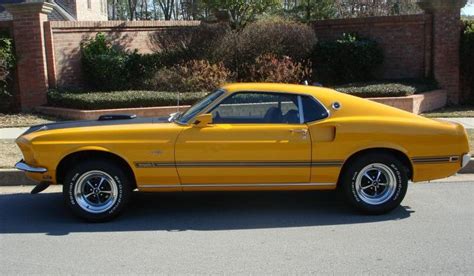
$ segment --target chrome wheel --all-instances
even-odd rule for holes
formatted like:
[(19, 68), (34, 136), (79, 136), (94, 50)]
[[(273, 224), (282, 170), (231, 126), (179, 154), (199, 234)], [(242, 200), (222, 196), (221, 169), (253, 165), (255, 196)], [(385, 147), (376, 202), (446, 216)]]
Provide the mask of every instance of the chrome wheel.
[(379, 205), (388, 201), (394, 194), (396, 190), (397, 182), (396, 176), (392, 169), (386, 165), (379, 163), (373, 163), (363, 168), (358, 175), (355, 182), (355, 189), (358, 196), (365, 203), (372, 205)]
[(93, 171), (89, 171), (81, 175), (77, 181), (74, 190), (74, 197), (78, 205), (84, 210), (91, 213), (102, 213), (110, 209), (115, 203), (118, 197), (118, 186), (116, 181), (108, 174), (102, 171), (95, 170)]

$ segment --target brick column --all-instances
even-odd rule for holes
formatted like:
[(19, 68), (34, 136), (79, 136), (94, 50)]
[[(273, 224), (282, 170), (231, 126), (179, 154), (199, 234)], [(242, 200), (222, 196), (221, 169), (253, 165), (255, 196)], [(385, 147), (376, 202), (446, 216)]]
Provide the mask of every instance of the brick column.
[(466, 5), (467, 0), (419, 0), (418, 4), (425, 12), (432, 15), (433, 26), (432, 31), (432, 39), (433, 43), (432, 48), (433, 54), (432, 69), (434, 77), (441, 87), (448, 92), (448, 102), (452, 104), (456, 104), (460, 103), (461, 95), (459, 50), (460, 44), (460, 34), (461, 30), (460, 17), (460, 9)]
[(46, 57), (44, 45), (44, 22), (47, 21), (47, 14), (52, 11), (52, 4), (46, 2), (33, 0), (28, 0), (24, 3), (16, 4), (8, 4), (2, 5), (13, 15), (13, 36), (15, 45), (17, 60), (18, 86), (17, 97), (20, 106), (23, 111), (31, 110), (35, 107), (46, 103), (46, 96), (48, 88), (48, 83), (46, 61)]

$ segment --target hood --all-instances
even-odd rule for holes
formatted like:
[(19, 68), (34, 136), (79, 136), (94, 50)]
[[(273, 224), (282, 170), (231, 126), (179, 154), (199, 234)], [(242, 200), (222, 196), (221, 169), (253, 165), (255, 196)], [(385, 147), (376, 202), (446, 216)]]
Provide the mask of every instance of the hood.
[[(116, 120), (112, 115), (111, 119), (86, 120), (74, 121), (68, 121), (36, 125), (31, 127), (25, 132), (21, 136), (29, 134), (34, 132), (48, 130), (52, 130), (74, 128), (88, 127), (99, 126), (122, 125), (140, 124), (161, 123), (169, 123), (168, 116), (164, 117), (144, 118), (131, 117), (128, 119), (122, 119), (125, 118), (121, 115)], [(111, 116), (110, 114), (106, 116)]]

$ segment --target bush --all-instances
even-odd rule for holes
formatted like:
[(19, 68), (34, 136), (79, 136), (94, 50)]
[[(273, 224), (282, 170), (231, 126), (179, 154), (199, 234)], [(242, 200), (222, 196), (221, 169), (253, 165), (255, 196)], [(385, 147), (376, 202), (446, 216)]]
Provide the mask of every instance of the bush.
[(361, 81), (365, 81), (373, 79), (373, 74), (377, 67), (383, 63), (383, 51), (375, 41), (352, 34), (344, 34), (341, 39), (334, 41), (323, 41), (316, 44), (312, 53), (313, 75), (313, 80), (326, 84), (336, 84)]
[[(160, 106), (172, 106), (177, 105), (178, 93), (174, 92), (139, 91), (122, 91), (100, 92), (85, 93), (51, 90), (48, 93), (48, 105), (58, 107), (82, 109), (89, 110), (115, 108), (145, 107)], [(192, 105), (207, 94), (203, 92), (198, 92), (192, 93), (189, 92), (185, 93), (180, 93), (180, 105)]]
[(148, 80), (152, 75), (159, 63), (157, 55), (145, 55), (139, 54), (136, 50), (132, 52), (128, 52), (113, 46), (108, 42), (103, 34), (99, 33), (95, 38), (85, 42), (81, 45), (83, 72), (88, 83), (95, 89), (107, 90), (138, 88), (143, 88)]
[(12, 111), (13, 106), (14, 102), (13, 93), (13, 85), (11, 81), (12, 76), (11, 72), (14, 68), (15, 64), (15, 58), (13, 48), (13, 44), (12, 40), (4, 35), (0, 35), (0, 113), (8, 113)]
[(437, 84), (433, 80), (421, 79), (422, 80), (414, 79), (407, 79), (403, 80), (391, 80), (383, 81), (363, 82), (346, 84), (334, 87), (335, 90), (356, 96), (365, 98), (370, 97), (396, 97), (407, 96), (420, 93), (434, 90), (438, 88)]
[(461, 48), (460, 53), (461, 67), (462, 75), (468, 90), (470, 90), (470, 102), (474, 104), (474, 21), (465, 21), (461, 39)]
[(192, 92), (209, 91), (214, 90), (229, 80), (230, 80), (232, 73), (221, 63), (212, 64), (205, 60), (193, 60), (169, 68), (167, 67), (159, 70), (152, 81), (152, 85), (156, 90), (175, 91), (188, 91)]
[(161, 64), (168, 67), (180, 63), (195, 59), (205, 59), (212, 60), (214, 49), (216, 49), (225, 35), (230, 31), (230, 27), (226, 24), (213, 24), (201, 23), (199, 26), (180, 29), (167, 28), (156, 32), (150, 36), (151, 41), (154, 46), (156, 52), (159, 53), (161, 60)]
[(311, 73), (311, 68), (299, 62), (294, 62), (290, 57), (286, 56), (278, 58), (273, 54), (265, 54), (256, 59), (254, 64), (250, 66), (250, 80), (260, 82), (298, 83), (300, 83), (306, 79), (304, 78), (310, 77)]
[(310, 26), (300, 23), (278, 19), (279, 20), (263, 20), (252, 23), (248, 25), (241, 31), (228, 32), (214, 52), (213, 56), (214, 60), (223, 62), (227, 67), (237, 74), (238, 80), (249, 80), (249, 66), (254, 62), (256, 58), (265, 54), (273, 54), (280, 58), (284, 56), (289, 56), (293, 61), (301, 62), (308, 58), (316, 41), (316, 37), (314, 32)]

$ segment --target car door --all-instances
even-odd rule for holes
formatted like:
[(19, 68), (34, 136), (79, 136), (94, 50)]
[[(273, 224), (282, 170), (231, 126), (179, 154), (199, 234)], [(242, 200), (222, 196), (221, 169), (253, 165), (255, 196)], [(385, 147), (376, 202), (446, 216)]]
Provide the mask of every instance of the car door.
[(231, 186), (245, 185), (250, 186), (275, 186), (289, 184), (308, 183), (310, 179), (311, 161), (311, 141), (308, 129), (302, 120), (301, 97), (295, 94), (256, 92), (238, 92), (230, 95), (209, 112), (213, 114), (213, 123), (205, 127), (191, 127), (183, 131), (178, 137), (175, 150), (176, 165), (181, 182), (183, 186)]

